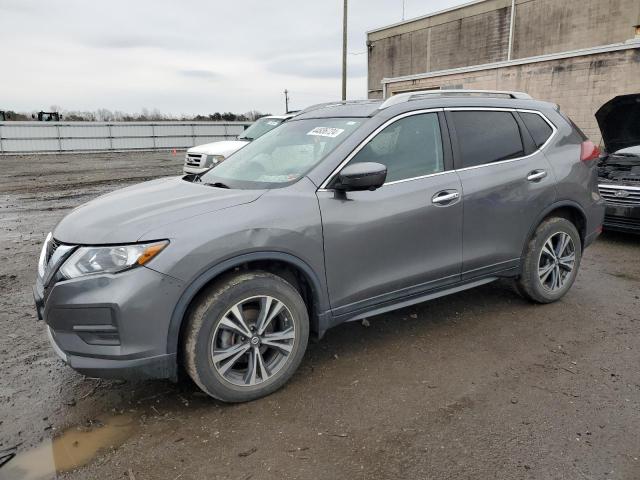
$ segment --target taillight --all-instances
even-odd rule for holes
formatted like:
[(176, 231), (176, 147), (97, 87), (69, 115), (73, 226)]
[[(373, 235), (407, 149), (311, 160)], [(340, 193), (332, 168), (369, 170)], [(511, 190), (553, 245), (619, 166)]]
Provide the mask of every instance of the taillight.
[(586, 139), (581, 145), (581, 155), (580, 160), (585, 162), (597, 159), (600, 155), (600, 151), (599, 147), (595, 145), (592, 141)]

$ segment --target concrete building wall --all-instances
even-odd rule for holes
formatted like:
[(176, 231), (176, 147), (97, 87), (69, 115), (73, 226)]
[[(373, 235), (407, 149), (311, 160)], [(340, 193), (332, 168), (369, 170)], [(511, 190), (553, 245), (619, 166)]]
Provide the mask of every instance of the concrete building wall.
[(512, 58), (523, 58), (623, 42), (634, 37), (635, 33), (634, 27), (640, 22), (640, 0), (521, 0), (516, 2), (516, 11), (514, 23), (513, 54)]
[[(509, 56), (509, 35), (511, 19), (511, 0), (486, 0), (369, 32), (367, 38), (369, 51), (368, 62), (368, 88), (370, 97), (378, 97), (382, 94), (381, 85), (382, 79), (507, 60)], [(516, 0), (513, 41), (511, 58), (516, 59), (545, 54), (562, 52), (621, 42), (634, 37), (636, 25), (640, 24), (640, 0)]]
[(601, 137), (594, 115), (599, 107), (614, 96), (640, 92), (640, 43), (637, 48), (597, 54), (496, 68), (410, 80), (402, 80), (387, 84), (387, 96), (399, 92), (435, 88), (457, 88), (525, 91), (534, 97), (559, 104), (562, 110), (578, 124), (593, 141), (599, 142)]
[(463, 18), (431, 27), (430, 64), (430, 71), (440, 70), (482, 63), (489, 63), (505, 59), (508, 43), (510, 12), (511, 8), (505, 7), (478, 15)]

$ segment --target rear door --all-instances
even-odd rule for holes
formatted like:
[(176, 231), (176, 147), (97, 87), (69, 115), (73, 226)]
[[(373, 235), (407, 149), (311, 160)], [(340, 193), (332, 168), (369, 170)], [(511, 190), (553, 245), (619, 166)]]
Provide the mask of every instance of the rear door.
[(331, 190), (330, 184), (317, 192), (322, 216), (327, 281), (332, 306), (335, 315), (348, 314), (420, 293), (428, 289), (459, 281), (461, 263), (461, 245), (462, 209), (460, 199), (461, 185), (452, 165), (449, 139), (443, 142), (441, 133), (446, 124), (443, 112), (412, 112), (391, 120), (381, 127), (355, 151), (343, 166), (358, 162), (377, 162), (386, 165), (388, 171), (386, 183), (378, 190), (341, 193)]
[(456, 108), (446, 110), (447, 119), (452, 135), (456, 169), (462, 183), (463, 197), (463, 255), (462, 280), (470, 279), (474, 277), (503, 271), (517, 267), (527, 237), (533, 224), (546, 207), (553, 203), (556, 197), (555, 179), (544, 151), (544, 145), (555, 132), (555, 128), (537, 113), (531, 111), (544, 125), (535, 122), (541, 131), (537, 133), (537, 142), (533, 139), (517, 111), (505, 109), (470, 109)]

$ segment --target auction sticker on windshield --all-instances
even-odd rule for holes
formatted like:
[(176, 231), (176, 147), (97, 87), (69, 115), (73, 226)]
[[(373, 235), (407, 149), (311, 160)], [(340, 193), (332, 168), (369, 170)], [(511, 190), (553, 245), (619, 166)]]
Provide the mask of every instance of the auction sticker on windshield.
[(345, 131), (343, 130), (345, 129), (326, 127), (316, 127), (306, 134), (308, 135), (321, 136), (335, 138)]

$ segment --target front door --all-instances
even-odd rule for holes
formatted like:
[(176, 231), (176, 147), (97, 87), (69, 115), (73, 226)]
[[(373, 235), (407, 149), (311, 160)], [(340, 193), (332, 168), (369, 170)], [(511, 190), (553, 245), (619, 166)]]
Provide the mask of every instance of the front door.
[(461, 265), (462, 220), (461, 186), (457, 173), (446, 168), (449, 153), (443, 149), (441, 127), (444, 117), (435, 112), (405, 115), (387, 122), (372, 139), (356, 150), (348, 164), (359, 162), (377, 162), (385, 165), (388, 171), (386, 183), (378, 190), (341, 193), (328, 189), (318, 191), (323, 227), (327, 281), (332, 309), (336, 315), (355, 313), (386, 302), (394, 302), (404, 297), (459, 280)]

